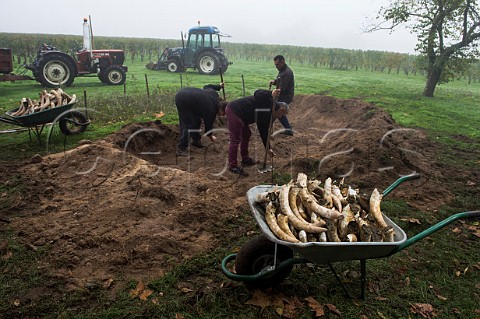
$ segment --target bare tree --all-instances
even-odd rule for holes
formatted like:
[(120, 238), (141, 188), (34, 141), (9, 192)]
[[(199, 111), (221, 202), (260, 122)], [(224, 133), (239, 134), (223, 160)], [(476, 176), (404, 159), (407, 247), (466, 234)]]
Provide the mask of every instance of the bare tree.
[(477, 47), (480, 37), (480, 11), (476, 0), (394, 0), (389, 6), (380, 8), (378, 20), (382, 20), (380, 24), (371, 26), (368, 31), (385, 30), (393, 30), (402, 24), (417, 35), (418, 41), (416, 50), (427, 57), (427, 81), (422, 95), (429, 97), (433, 97), (436, 85), (449, 79), (443, 74), (449, 64), (464, 59), (469, 60), (480, 55)]

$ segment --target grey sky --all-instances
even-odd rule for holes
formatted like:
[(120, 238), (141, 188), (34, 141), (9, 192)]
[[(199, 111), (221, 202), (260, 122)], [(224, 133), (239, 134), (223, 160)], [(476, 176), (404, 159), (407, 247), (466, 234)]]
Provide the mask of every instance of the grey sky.
[(416, 38), (403, 29), (390, 34), (388, 32), (362, 33), (362, 28), (369, 19), (374, 20), (379, 8), (388, 4), (389, 0), (234, 0), (227, 1), (197, 0), (158, 1), (134, 0), (103, 1), (99, 0), (51, 0), (46, 4), (41, 4), (36, 0), (0, 0), (0, 11), (2, 15), (0, 22), (0, 32), (19, 33), (38, 33), (82, 35), (82, 18), (91, 16), (94, 35), (171, 39), (179, 39), (181, 31), (185, 32), (200, 21), (202, 25), (215, 25), (224, 33), (231, 35), (229, 42), (244, 43), (278, 44), (332, 48), (391, 51), (405, 53), (414, 53)]

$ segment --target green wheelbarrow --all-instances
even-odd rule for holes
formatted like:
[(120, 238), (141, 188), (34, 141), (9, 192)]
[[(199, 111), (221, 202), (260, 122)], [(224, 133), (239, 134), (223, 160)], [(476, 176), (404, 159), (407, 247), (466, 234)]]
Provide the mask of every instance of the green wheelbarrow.
[[(265, 220), (263, 207), (256, 203), (255, 199), (257, 194), (274, 189), (272, 185), (261, 185), (251, 188), (247, 193), (247, 198), (255, 219), (261, 229), (263, 236), (257, 236), (242, 246), (238, 254), (232, 254), (224, 258), (221, 265), (223, 274), (231, 280), (244, 282), (248, 288), (268, 288), (279, 284), (288, 276), (295, 264), (315, 263), (328, 265), (347, 296), (351, 297), (336, 273), (331, 263), (354, 260), (359, 260), (361, 269), (361, 299), (365, 298), (366, 270), (366, 260), (391, 256), (459, 219), (480, 217), (480, 211), (474, 211), (459, 213), (453, 215), (408, 239), (406, 233), (387, 216), (383, 216), (386, 223), (394, 229), (395, 236), (393, 242), (322, 242), (292, 243), (278, 239), (271, 231)], [(419, 174), (411, 174), (400, 178), (383, 191), (383, 196), (387, 195), (399, 185), (405, 181), (419, 178)], [(229, 270), (228, 264), (235, 261), (236, 274)]]
[(46, 110), (20, 116), (12, 116), (19, 109), (17, 108), (7, 112), (4, 116), (0, 116), (0, 122), (18, 126), (28, 129), (29, 131), (33, 130), (33, 132), (40, 141), (40, 135), (46, 125), (52, 123), (56, 123), (58, 122), (60, 130), (64, 135), (75, 135), (84, 132), (90, 123), (86, 114), (78, 110), (73, 108), (76, 102), (74, 102)]

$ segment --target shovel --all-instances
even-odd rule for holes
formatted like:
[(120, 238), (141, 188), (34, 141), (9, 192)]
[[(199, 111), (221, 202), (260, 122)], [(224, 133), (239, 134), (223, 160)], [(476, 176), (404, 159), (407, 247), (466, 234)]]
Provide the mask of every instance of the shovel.
[[(222, 83), (224, 83), (223, 75), (222, 73), (222, 69), (223, 68), (219, 67), (219, 71), (221, 82)], [(223, 100), (226, 101), (226, 98), (224, 86), (223, 88), (222, 86)]]
[[(219, 71), (221, 83), (224, 83), (223, 75), (222, 73), (222, 69), (223, 68), (219, 67)], [(225, 88), (223, 87), (222, 86), (223, 100), (226, 101)], [(225, 124), (221, 117), (218, 117), (218, 119), (221, 125), (224, 126)]]
[[(266, 141), (264, 160), (262, 166), (258, 167), (257, 168), (258, 172), (261, 173), (265, 173), (269, 172), (273, 170), (273, 165), (269, 166), (267, 166), (267, 159), (268, 151), (270, 148), (270, 141), (273, 129), (274, 115), (274, 113), (276, 105), (278, 98), (273, 96), (273, 100), (271, 108), (271, 114), (268, 133), (267, 138), (267, 143)], [(280, 78), (279, 76), (276, 80), (276, 89), (278, 89), (280, 85)], [(269, 89), (272, 86), (270, 85)]]

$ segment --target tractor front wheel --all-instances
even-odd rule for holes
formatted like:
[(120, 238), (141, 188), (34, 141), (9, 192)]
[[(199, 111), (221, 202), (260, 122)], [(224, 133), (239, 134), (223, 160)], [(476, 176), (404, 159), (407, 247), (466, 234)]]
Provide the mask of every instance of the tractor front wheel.
[(47, 87), (55, 87), (64, 86), (68, 87), (72, 84), (76, 75), (75, 67), (69, 57), (62, 54), (47, 54), (49, 55), (44, 55), (38, 65), (39, 72), (37, 72), (38, 76), (37, 80), (43, 85)]
[(167, 70), (170, 72), (174, 73), (181, 72), (181, 68), (176, 60), (169, 60), (167, 63)]
[(106, 69), (105, 76), (105, 83), (109, 84), (110, 85), (123, 85), (126, 80), (126, 74), (124, 70), (120, 67), (116, 66), (111, 66)]
[(197, 67), (200, 74), (212, 75), (220, 73), (219, 72), (219, 70), (220, 62), (217, 56), (211, 52), (207, 52), (200, 55), (197, 61)]

